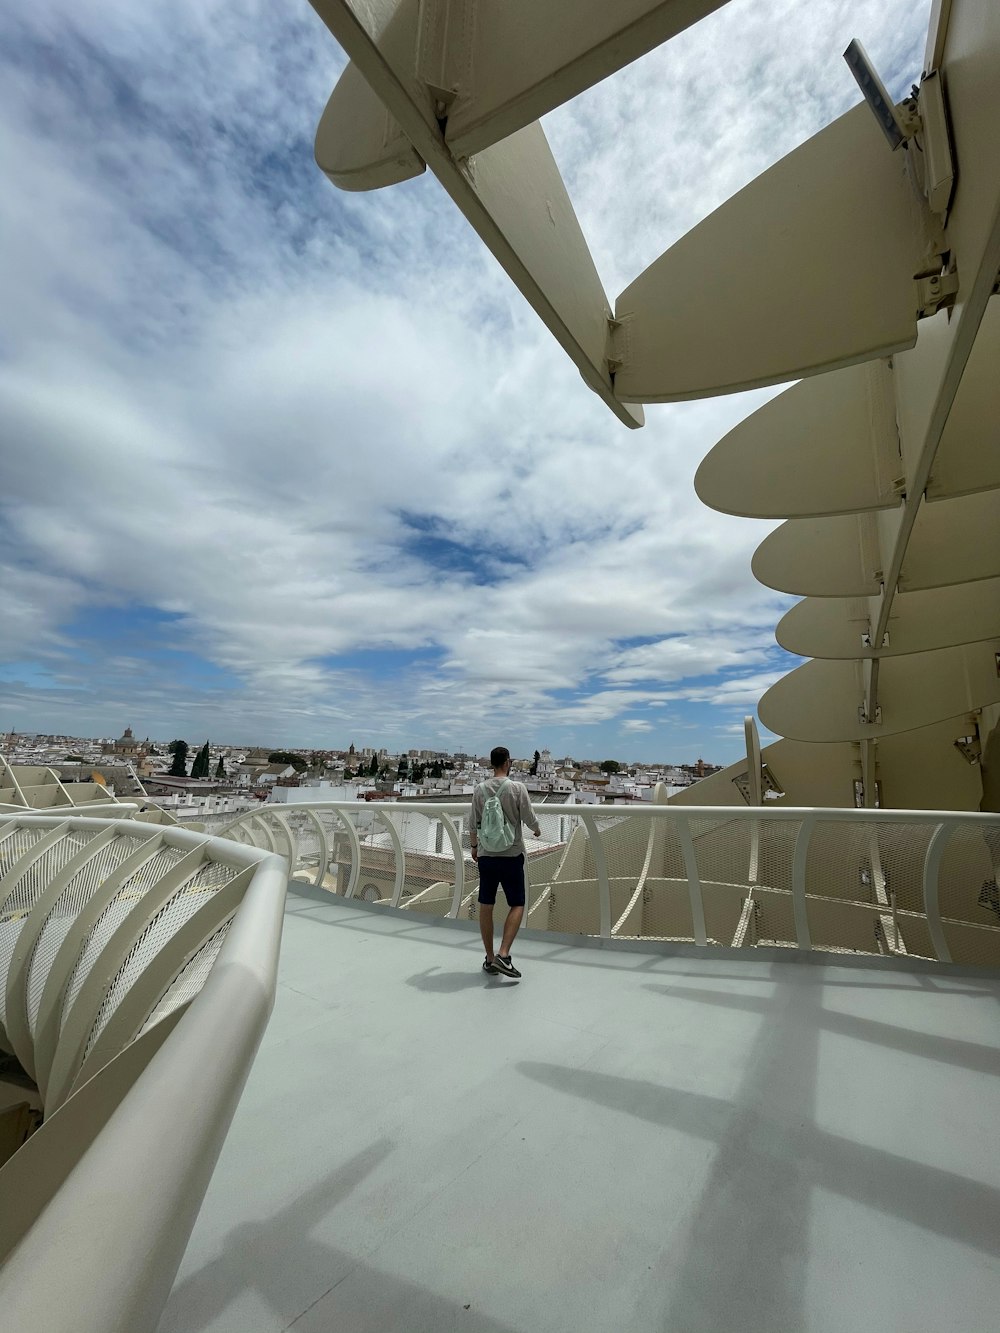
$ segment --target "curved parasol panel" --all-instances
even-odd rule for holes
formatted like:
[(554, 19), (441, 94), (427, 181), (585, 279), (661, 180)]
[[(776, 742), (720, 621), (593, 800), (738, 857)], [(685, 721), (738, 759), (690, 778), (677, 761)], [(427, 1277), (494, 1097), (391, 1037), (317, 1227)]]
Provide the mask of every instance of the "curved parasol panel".
[(798, 668), (771, 687), (760, 700), (758, 712), (763, 724), (777, 733), (795, 740), (818, 742), (855, 741), (913, 730), (1000, 701), (1000, 679), (996, 660), (1000, 638), (981, 643), (888, 659), (880, 663), (879, 694), (881, 720), (871, 724), (862, 720), (868, 664), (855, 661), (812, 661)]
[(752, 562), (753, 575), (766, 586), (792, 594), (826, 597), (861, 597), (878, 595), (881, 586), (880, 577), (881, 565), (877, 529), (870, 514), (813, 519), (793, 519), (783, 524), (766, 538), (756, 550)]
[(1000, 490), (991, 490), (921, 506), (902, 566), (899, 582), (899, 592), (939, 587), (1000, 576)]
[(1000, 487), (1000, 300), (994, 296), (988, 305), (934, 459), (926, 493), (928, 501)]
[[(616, 0), (613, 5), (604, 0), (505, 0), (501, 3), (476, 5), (474, 21), (456, 23), (448, 16), (447, 43), (464, 60), (451, 62), (458, 94), (448, 109), (446, 140), (456, 156), (468, 156), (508, 136), (647, 53), (723, 5), (727, 0)], [(442, 13), (449, 0), (424, 0), (428, 11)]]
[[(846, 598), (877, 596), (891, 549), (891, 532), (881, 533), (876, 513), (863, 514), (787, 521), (768, 536), (754, 554), (751, 567), (756, 578), (766, 586), (795, 595)], [(992, 490), (919, 507), (899, 576), (899, 593), (938, 588), (1000, 576), (1000, 490)], [(883, 523), (896, 515), (883, 515)]]
[(893, 377), (888, 361), (881, 359), (805, 380), (772, 399), (725, 436), (704, 459), (695, 476), (695, 488), (700, 498), (713, 509), (749, 517), (772, 518), (810, 517), (853, 513), (898, 505), (901, 471), (893, 394)]
[(317, 164), (334, 185), (346, 191), (363, 191), (382, 188), (416, 177), (426, 170), (426, 165), (356, 66), (349, 63), (331, 94), (318, 126), (314, 150)]
[(780, 621), (775, 632), (778, 643), (788, 651), (811, 658), (842, 659), (902, 656), (1000, 636), (1000, 577), (973, 583), (900, 594), (893, 599), (888, 643), (874, 648), (864, 646), (862, 638), (878, 615), (877, 599), (808, 598), (793, 607)]
[(673, 401), (771, 384), (870, 360), (914, 345), (918, 304), (914, 276), (923, 262), (922, 208), (906, 175), (905, 154), (891, 154), (868, 107), (852, 109), (776, 164), (687, 234), (640, 275), (618, 298), (615, 316), (627, 326), (627, 351), (616, 379), (616, 393), (634, 402)]

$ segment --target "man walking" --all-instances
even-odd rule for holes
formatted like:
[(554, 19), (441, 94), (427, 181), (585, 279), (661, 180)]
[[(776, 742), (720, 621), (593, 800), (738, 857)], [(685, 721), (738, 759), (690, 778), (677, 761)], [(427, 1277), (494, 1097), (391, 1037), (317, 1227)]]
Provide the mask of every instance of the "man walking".
[[(506, 747), (498, 746), (491, 751), (490, 760), (495, 775), (476, 788), (473, 798), (470, 831), (471, 854), (479, 869), (479, 916), (481, 933), (486, 952), (482, 971), (516, 978), (522, 976), (511, 961), (510, 950), (523, 919), (525, 900), (525, 853), (521, 824), (531, 828), (536, 838), (542, 835), (525, 784), (510, 780), (511, 755)], [(504, 924), (500, 951), (495, 954), (493, 912), (498, 886), (503, 888), (509, 910)]]

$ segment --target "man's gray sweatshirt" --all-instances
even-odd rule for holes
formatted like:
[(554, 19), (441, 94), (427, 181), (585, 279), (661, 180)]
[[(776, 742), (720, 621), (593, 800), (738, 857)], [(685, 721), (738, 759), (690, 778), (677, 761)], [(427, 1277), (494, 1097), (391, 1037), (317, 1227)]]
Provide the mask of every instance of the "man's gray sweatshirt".
[(525, 849), (522, 833), (522, 824), (527, 825), (534, 833), (540, 833), (540, 825), (532, 807), (530, 797), (524, 784), (508, 779), (493, 777), (478, 785), (474, 793), (472, 805), (472, 827), (478, 831), (482, 818), (485, 801), (500, 790), (500, 803), (506, 818), (515, 832), (514, 840), (510, 847), (500, 852), (481, 853), (492, 856), (513, 857), (524, 853)]

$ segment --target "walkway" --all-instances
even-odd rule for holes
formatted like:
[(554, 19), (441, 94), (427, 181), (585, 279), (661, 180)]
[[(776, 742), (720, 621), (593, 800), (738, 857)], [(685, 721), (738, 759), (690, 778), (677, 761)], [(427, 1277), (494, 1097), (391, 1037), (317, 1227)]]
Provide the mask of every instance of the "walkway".
[(879, 965), (822, 966), (789, 958), (682, 956), (578, 947), (545, 937), (520, 941), (514, 952), (526, 975), (520, 984), (483, 976), (478, 938), (468, 929), (293, 892), (287, 911), (278, 1001), (161, 1325), (163, 1333), (369, 1333), (560, 1333), (662, 1330), (666, 1333), (855, 1333), (856, 1329), (978, 1333), (995, 1326), (1000, 1300), (1000, 978)]

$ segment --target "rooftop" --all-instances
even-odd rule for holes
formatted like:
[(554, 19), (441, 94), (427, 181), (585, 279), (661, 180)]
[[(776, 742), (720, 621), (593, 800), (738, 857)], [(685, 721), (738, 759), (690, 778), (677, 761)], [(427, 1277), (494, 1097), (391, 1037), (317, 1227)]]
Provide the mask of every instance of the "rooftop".
[(993, 1326), (1000, 1293), (1000, 1162), (994, 1148), (1000, 1113), (1000, 974), (921, 963), (760, 950), (746, 953), (524, 933), (514, 950), (525, 975), (520, 984), (484, 976), (473, 923), (430, 921), (293, 885), (287, 905), (277, 1001), (161, 1324), (163, 1333), (377, 1330), (557, 1333), (572, 1329), (824, 1331), (886, 1328), (980, 1330)]

